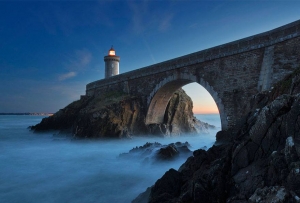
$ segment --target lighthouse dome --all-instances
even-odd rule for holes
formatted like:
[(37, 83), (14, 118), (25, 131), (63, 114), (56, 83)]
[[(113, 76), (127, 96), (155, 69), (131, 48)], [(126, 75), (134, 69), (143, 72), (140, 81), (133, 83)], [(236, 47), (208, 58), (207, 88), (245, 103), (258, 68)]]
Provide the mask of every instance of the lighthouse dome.
[(115, 56), (116, 54), (115, 55), (115, 51), (112, 46), (108, 53), (109, 56)]

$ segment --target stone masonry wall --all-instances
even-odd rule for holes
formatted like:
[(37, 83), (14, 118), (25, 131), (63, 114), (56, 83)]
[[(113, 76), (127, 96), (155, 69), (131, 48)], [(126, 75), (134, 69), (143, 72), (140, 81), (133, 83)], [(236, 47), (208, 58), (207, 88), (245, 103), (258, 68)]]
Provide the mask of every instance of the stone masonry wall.
[(280, 80), (296, 68), (300, 63), (300, 20), (274, 30), (240, 40), (188, 55), (140, 69), (88, 84), (86, 92), (87, 96), (97, 95), (109, 91), (121, 91), (142, 98), (149, 108), (145, 114), (148, 114), (146, 122), (151, 123), (160, 122), (161, 117), (161, 113), (168, 101), (170, 93), (175, 89), (192, 82), (196, 82), (203, 86), (213, 97), (219, 109), (223, 130), (227, 129), (236, 124), (241, 117), (247, 113), (250, 98), (259, 91), (271, 88), (274, 83)]

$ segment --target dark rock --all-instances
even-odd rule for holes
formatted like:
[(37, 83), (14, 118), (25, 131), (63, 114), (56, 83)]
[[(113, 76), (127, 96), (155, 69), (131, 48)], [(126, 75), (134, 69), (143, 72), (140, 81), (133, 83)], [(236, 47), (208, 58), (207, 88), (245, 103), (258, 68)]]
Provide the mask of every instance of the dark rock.
[(151, 193), (149, 201), (149, 203), (158, 203), (169, 202), (180, 195), (180, 192), (182, 181), (181, 173), (173, 169), (171, 169), (165, 173), (161, 179), (157, 180), (157, 181), (151, 189)]
[(286, 180), (286, 186), (289, 190), (294, 191), (299, 197), (300, 195), (300, 161), (295, 162), (291, 163), (289, 169), (289, 173)]
[[(292, 203), (300, 202), (300, 107), (300, 68), (294, 73), (278, 83), (271, 92), (263, 92), (255, 95), (249, 105), (245, 110), (249, 111), (244, 118), (241, 118), (240, 123), (233, 128), (226, 131), (222, 131), (217, 134), (217, 144), (206, 151), (200, 149), (193, 152), (193, 156), (189, 157), (183, 165), (179, 168), (178, 175), (179, 177), (176, 183), (172, 182), (176, 186), (175, 190), (181, 193), (171, 194), (162, 190), (158, 190), (154, 193), (150, 192), (149, 201), (155, 199), (164, 202), (180, 202), (199, 203), (216, 202), (237, 203), (256, 202), (273, 203), (277, 202)], [(170, 185), (161, 183), (165, 175), (158, 182), (166, 187), (171, 187)], [(171, 181), (166, 180), (166, 183)]]
[(286, 139), (286, 144), (284, 149), (285, 159), (287, 163), (291, 163), (297, 161), (299, 157), (298, 156), (295, 145), (293, 137), (292, 138), (291, 136)]
[(255, 162), (254, 162), (242, 169), (237, 172), (233, 177), (236, 189), (239, 191), (239, 195), (241, 195), (247, 198), (248, 198), (254, 193), (257, 188), (260, 188), (264, 186), (264, 175), (266, 174), (267, 166), (266, 168), (267, 164), (264, 160), (259, 160)]
[(163, 145), (157, 142), (151, 143), (148, 142), (142, 146), (136, 147), (132, 149), (127, 153), (123, 153), (119, 155), (119, 158), (128, 158), (132, 159), (132, 158), (141, 160), (145, 160), (145, 159), (149, 160), (153, 160), (153, 153), (154, 155), (156, 151), (162, 147), (163, 147)]
[(157, 154), (157, 158), (163, 160), (169, 160), (179, 155), (179, 152), (174, 144), (171, 144), (166, 147), (161, 148), (159, 149)]
[(133, 203), (148, 203), (150, 194), (151, 192), (151, 187), (148, 187), (145, 192), (142, 193), (131, 202)]
[(199, 121), (193, 116), (192, 107), (193, 105), (191, 100), (182, 89), (175, 92), (168, 105), (165, 114), (164, 123), (160, 124), (156, 124), (146, 125), (145, 122), (147, 108), (143, 105), (142, 98), (137, 98), (122, 92), (113, 92), (95, 97), (84, 97), (80, 100), (73, 102), (63, 109), (60, 110), (52, 116), (45, 118), (38, 124), (30, 128), (36, 132), (40, 132), (52, 130), (57, 130), (61, 132), (72, 134), (74, 137), (81, 138), (129, 138), (132, 136), (144, 136), (149, 134), (159, 136), (176, 136), (191, 133), (206, 132), (210, 125)]
[(229, 143), (230, 142), (233, 140), (232, 133), (228, 131), (219, 131), (218, 133), (217, 131), (216, 138), (216, 143), (215, 143), (216, 145)]
[(283, 187), (276, 186), (273, 186), (269, 187), (264, 187), (263, 189), (259, 188), (255, 191), (255, 192), (249, 199), (249, 203), (256, 203), (260, 202), (269, 203), (283, 203), (292, 202), (292, 200), (290, 196), (288, 191)]
[(152, 163), (158, 161), (160, 161), (173, 160), (182, 155), (186, 157), (192, 154), (191, 150), (187, 147), (191, 147), (190, 146), (188, 142), (182, 143), (180, 142), (172, 143), (168, 145), (163, 145), (157, 142), (153, 143), (148, 143), (148, 141), (145, 145), (138, 147), (136, 147), (130, 150), (129, 153), (123, 153), (119, 155), (119, 158), (128, 158), (133, 159), (131, 158), (147, 161), (145, 162)]

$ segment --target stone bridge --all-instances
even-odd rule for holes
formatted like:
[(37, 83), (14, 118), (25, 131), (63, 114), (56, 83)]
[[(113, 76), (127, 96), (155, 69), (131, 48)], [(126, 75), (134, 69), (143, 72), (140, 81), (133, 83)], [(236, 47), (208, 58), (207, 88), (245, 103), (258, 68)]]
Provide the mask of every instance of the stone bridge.
[(240, 118), (247, 113), (246, 110), (249, 105), (250, 98), (258, 92), (270, 90), (275, 83), (282, 79), (300, 65), (300, 20), (294, 22), (270, 31), (211, 48), (163, 62), (115, 76), (90, 83), (86, 86), (86, 95), (91, 96), (101, 94), (108, 91), (123, 91), (130, 95), (136, 96), (141, 98), (147, 108), (145, 111), (145, 120), (146, 124), (162, 123), (166, 107), (172, 94), (179, 88), (189, 83), (196, 82), (205, 88), (211, 95), (216, 103), (220, 114), (222, 130), (226, 130), (237, 124)]

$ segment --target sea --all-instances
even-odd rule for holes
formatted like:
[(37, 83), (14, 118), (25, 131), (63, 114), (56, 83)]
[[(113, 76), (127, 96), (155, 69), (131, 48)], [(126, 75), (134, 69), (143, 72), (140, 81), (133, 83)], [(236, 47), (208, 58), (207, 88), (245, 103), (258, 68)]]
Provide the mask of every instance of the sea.
[(120, 159), (119, 154), (128, 152), (134, 147), (143, 145), (147, 142), (158, 142), (162, 144), (170, 144), (178, 141), (183, 142), (189, 142), (191, 146), (191, 150), (195, 150), (200, 148), (207, 149), (213, 145), (215, 141), (215, 133), (221, 129), (220, 116), (217, 114), (208, 114), (204, 115), (197, 114), (196, 117), (200, 120), (216, 126), (216, 128), (202, 134), (190, 136), (186, 135), (182, 135), (174, 138), (165, 138), (133, 137), (132, 139), (112, 140), (76, 140), (69, 137), (57, 136), (52, 132), (40, 134), (34, 133), (27, 128), (38, 123), (39, 123), (44, 116), (39, 116), (19, 115), (21, 116), (10, 115), (0, 116), (0, 203), (7, 203), (90, 203), (129, 203), (142, 192), (155, 183), (157, 179), (161, 178), (163, 174), (171, 168), (178, 169), (183, 164), (187, 157), (182, 157), (174, 161), (168, 161), (159, 163), (145, 163), (145, 161), (134, 159)]

